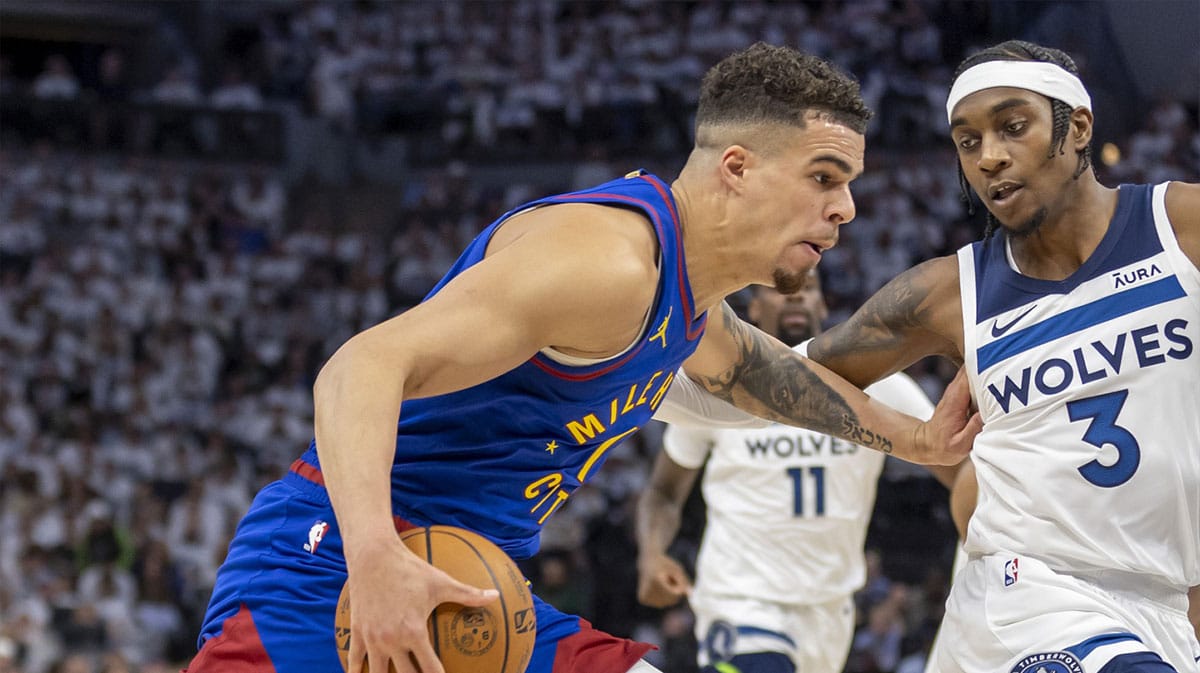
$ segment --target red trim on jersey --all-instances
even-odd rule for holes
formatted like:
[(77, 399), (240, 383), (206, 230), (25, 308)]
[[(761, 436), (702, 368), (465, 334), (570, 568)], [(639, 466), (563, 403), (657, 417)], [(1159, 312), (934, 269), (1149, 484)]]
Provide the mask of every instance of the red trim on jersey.
[[(684, 312), (686, 340), (690, 341), (695, 340), (703, 330), (706, 323), (706, 319), (693, 326), (694, 306), (685, 290), (688, 286), (683, 264), (682, 236), (677, 214), (669, 197), (660, 185), (645, 175), (639, 176), (651, 183), (662, 198), (670, 216), (677, 243), (676, 257), (679, 292)], [(584, 381), (593, 379), (610, 372), (629, 361), (644, 345), (646, 341), (639, 341), (638, 345), (621, 359), (597, 371), (584, 373), (573, 373), (559, 369), (553, 361), (540, 353), (531, 358), (531, 362), (545, 372), (562, 379), (573, 381)], [(665, 240), (666, 233), (662, 222), (657, 212), (648, 202), (621, 194), (601, 193), (590, 193), (585, 194), (561, 196), (546, 200), (550, 202), (591, 201), (598, 197), (639, 205), (648, 214), (661, 240)]]
[(322, 473), (315, 467), (300, 459), (296, 459), (290, 466), (290, 471), (313, 483), (323, 486), (325, 485)]
[(556, 645), (556, 652), (551, 673), (627, 673), (629, 669), (649, 651), (657, 648), (650, 644), (619, 638), (593, 628), (589, 621), (580, 618), (580, 631), (559, 641)]
[(206, 641), (190, 664), (182, 673), (275, 673), (276, 670), (263, 645), (248, 607), (243, 602), (237, 613), (223, 622), (221, 632)]
[[(319, 469), (305, 462), (301, 459), (297, 459), (292, 464), (290, 468), (291, 472), (315, 484), (325, 486), (323, 476)], [(400, 533), (420, 527), (404, 519), (397, 515), (393, 515), (396, 532)]]
[(683, 238), (678, 216), (673, 206), (673, 202), (660, 183), (643, 174), (641, 177), (652, 185), (662, 198), (672, 219), (672, 224), (676, 235), (677, 247), (677, 270), (680, 295), (684, 309), (685, 325), (686, 330), (685, 335), (688, 341), (695, 340), (703, 331), (706, 324), (706, 315), (697, 324), (693, 326), (695, 308), (691, 301), (692, 299), (685, 290), (690, 288), (684, 269)]

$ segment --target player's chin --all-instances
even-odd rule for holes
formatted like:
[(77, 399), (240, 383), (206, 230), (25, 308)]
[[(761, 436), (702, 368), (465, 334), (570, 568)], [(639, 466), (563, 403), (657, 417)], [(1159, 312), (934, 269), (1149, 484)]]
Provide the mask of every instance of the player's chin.
[(803, 288), (809, 273), (817, 264), (812, 263), (798, 270), (794, 267), (790, 269), (779, 267), (774, 270), (773, 275), (773, 286), (780, 294), (793, 294)]

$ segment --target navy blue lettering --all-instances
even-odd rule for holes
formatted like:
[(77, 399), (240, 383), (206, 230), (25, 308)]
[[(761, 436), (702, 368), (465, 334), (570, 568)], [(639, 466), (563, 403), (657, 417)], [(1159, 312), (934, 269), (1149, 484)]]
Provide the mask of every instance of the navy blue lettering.
[[(1035, 380), (1036, 385), (1039, 391), (1046, 395), (1051, 395), (1060, 392), (1068, 387), (1072, 382), (1074, 378), (1074, 372), (1069, 362), (1059, 358), (1051, 358), (1040, 365), (1036, 373)], [(1061, 382), (1052, 386), (1046, 382), (1046, 374), (1053, 368), (1061, 369), (1063, 373)]]
[(1011, 400), (1014, 396), (1025, 407), (1028, 403), (1028, 398), (1031, 372), (1029, 368), (1022, 370), (1020, 384), (1015, 383), (1011, 378), (1005, 375), (1004, 392), (999, 392), (994, 384), (989, 384), (988, 388), (1002, 408), (1005, 413), (1009, 412)]
[(1167, 352), (1167, 355), (1180, 360), (1185, 359), (1191, 355), (1193, 351), (1193, 343), (1184, 332), (1188, 325), (1186, 320), (1177, 318), (1170, 321), (1165, 325), (1164, 333), (1168, 341), (1180, 347), (1178, 348), (1173, 348)]
[(1074, 349), (1074, 357), (1080, 378), (1080, 382), (1084, 384), (1099, 380), (1108, 377), (1108, 372), (1102, 368), (1098, 371), (1089, 371), (1081, 348)]
[(1126, 340), (1126, 333), (1120, 333), (1117, 338), (1114, 350), (1110, 352), (1103, 343), (1099, 341), (1092, 342), (1092, 346), (1104, 357), (1107, 362), (1113, 369), (1115, 374), (1119, 374), (1121, 367), (1123, 350)]
[(1151, 350), (1160, 348), (1159, 340), (1146, 338), (1158, 334), (1158, 325), (1152, 325), (1134, 330), (1131, 333), (1138, 359), (1139, 366), (1144, 368), (1156, 364), (1165, 362), (1165, 356), (1161, 354), (1151, 354)]

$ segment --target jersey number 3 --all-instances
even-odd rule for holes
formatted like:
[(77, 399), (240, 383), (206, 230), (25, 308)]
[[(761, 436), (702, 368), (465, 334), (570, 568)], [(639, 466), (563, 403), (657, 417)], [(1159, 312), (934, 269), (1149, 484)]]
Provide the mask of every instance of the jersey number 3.
[(1078, 471), (1087, 481), (1098, 486), (1108, 488), (1119, 486), (1132, 478), (1140, 463), (1140, 447), (1135, 437), (1125, 428), (1116, 423), (1128, 395), (1128, 390), (1120, 390), (1070, 402), (1066, 406), (1070, 421), (1074, 422), (1086, 420), (1091, 421), (1082, 438), (1086, 442), (1099, 448), (1109, 444), (1117, 449), (1117, 460), (1106, 467), (1097, 460), (1093, 460), (1079, 467)]

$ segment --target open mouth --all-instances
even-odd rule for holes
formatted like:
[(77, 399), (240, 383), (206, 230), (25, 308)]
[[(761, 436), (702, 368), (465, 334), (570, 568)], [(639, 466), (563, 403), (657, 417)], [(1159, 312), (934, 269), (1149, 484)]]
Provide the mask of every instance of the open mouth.
[(1009, 201), (1023, 188), (1020, 184), (1013, 182), (1001, 182), (993, 185), (989, 187), (988, 196), (993, 203), (1002, 204)]
[(819, 257), (823, 252), (825, 248), (817, 244), (811, 242), (805, 241), (804, 244), (809, 248)]

